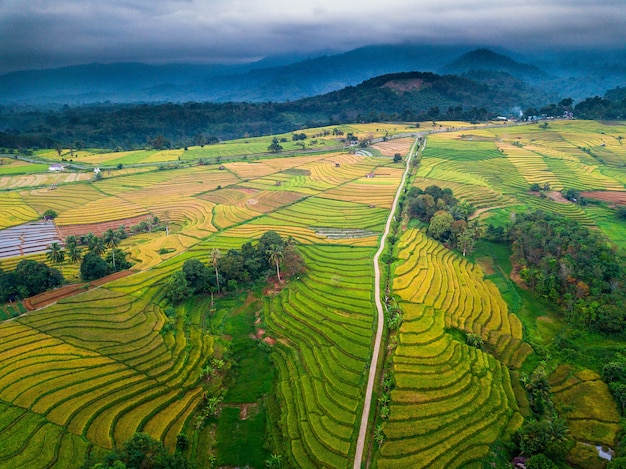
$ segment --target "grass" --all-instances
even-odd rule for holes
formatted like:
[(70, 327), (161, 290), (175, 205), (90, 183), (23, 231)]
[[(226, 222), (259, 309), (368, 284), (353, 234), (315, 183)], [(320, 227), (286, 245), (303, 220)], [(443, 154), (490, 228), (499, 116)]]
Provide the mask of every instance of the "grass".
[(225, 407), (220, 417), (216, 437), (218, 442), (217, 449), (217, 457), (222, 465), (237, 467), (243, 467), (247, 465), (254, 467), (264, 467), (264, 461), (268, 459), (269, 453), (263, 445), (265, 437), (267, 416), (264, 410), (255, 411), (245, 420), (240, 420), (240, 409), (236, 407)]

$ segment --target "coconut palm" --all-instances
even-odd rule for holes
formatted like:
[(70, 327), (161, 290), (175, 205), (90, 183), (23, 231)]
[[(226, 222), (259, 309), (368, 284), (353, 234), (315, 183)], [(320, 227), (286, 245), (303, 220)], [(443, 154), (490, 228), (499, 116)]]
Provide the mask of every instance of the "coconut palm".
[(218, 295), (220, 292), (219, 279), (218, 266), (219, 260), (221, 257), (221, 253), (219, 249), (217, 248), (213, 248), (210, 255), (211, 257), (211, 262), (215, 270), (217, 289)]
[(103, 239), (97, 236), (94, 236), (89, 239), (88, 244), (89, 251), (90, 251), (99, 256), (101, 256), (106, 251), (106, 247), (104, 243)]
[(266, 467), (272, 469), (276, 468), (280, 468), (282, 464), (282, 456), (279, 454), (271, 454), (270, 456), (265, 462)]
[(70, 235), (66, 237), (64, 243), (66, 248), (68, 248), (71, 246), (77, 246), (79, 241), (77, 237), (73, 235)]
[(104, 232), (102, 240), (107, 247), (111, 249), (113, 265), (113, 270), (116, 271), (115, 262), (115, 249), (120, 243), (120, 239), (117, 233), (112, 230), (113, 229), (109, 229)]
[(46, 254), (48, 260), (55, 264), (59, 265), (63, 263), (65, 258), (65, 252), (62, 247), (58, 242), (54, 242), (48, 246), (48, 250)]
[(282, 280), (280, 274), (280, 261), (284, 256), (284, 248), (273, 243), (267, 251), (269, 258), (270, 263), (275, 264), (277, 273), (278, 280), (282, 283)]
[(76, 244), (66, 244), (66, 248), (67, 254), (69, 259), (72, 264), (76, 264), (81, 261), (82, 257), (82, 249)]

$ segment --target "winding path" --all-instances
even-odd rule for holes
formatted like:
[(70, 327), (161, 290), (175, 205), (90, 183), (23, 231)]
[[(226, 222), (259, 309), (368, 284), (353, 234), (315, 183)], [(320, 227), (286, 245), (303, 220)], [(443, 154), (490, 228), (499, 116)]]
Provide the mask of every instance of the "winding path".
[(419, 149), (419, 139), (420, 135), (416, 139), (409, 153), (406, 163), (406, 168), (399, 186), (382, 236), (380, 245), (374, 257), (373, 261), (375, 277), (374, 285), (375, 301), (377, 312), (377, 328), (372, 355), (367, 386), (364, 400), (364, 404), (356, 450), (353, 469), (361, 469), (363, 455), (366, 437), (368, 430), (368, 423), (374, 384), (381, 344), (384, 325), (384, 312), (381, 300), (381, 280), (379, 258), (385, 248), (386, 239), (389, 234), (392, 220), (393, 220), (400, 196), (404, 187), (409, 170), (411, 160), (415, 154)]

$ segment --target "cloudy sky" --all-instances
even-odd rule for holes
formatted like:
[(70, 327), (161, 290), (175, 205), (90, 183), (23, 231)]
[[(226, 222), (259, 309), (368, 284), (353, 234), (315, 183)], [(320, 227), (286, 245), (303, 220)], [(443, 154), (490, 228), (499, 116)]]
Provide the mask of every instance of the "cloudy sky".
[(174, 62), (222, 63), (248, 61), (275, 54), (299, 52), (307, 53), (323, 50), (347, 50), (369, 44), (409, 43), (432, 44), (464, 44), (482, 46), (502, 46), (516, 51), (547, 47), (554, 48), (623, 47), (626, 42), (626, 10), (623, 0), (418, 0), (184, 0), (0, 0), (0, 73), (20, 69), (47, 68), (80, 63), (136, 61), (153, 63)]

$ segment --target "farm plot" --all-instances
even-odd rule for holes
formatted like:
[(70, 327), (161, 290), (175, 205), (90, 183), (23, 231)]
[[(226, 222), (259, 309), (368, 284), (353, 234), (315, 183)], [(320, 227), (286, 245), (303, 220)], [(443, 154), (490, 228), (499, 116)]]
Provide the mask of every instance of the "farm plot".
[[(44, 456), (57, 461), (58, 467), (72, 467), (72, 461), (84, 459), (89, 442), (97, 448), (111, 448), (147, 426), (152, 436), (164, 438), (171, 449), (182, 426), (200, 397), (202, 388), (197, 386), (201, 365), (212, 351), (211, 344), (195, 331), (188, 335), (182, 329), (169, 338), (159, 333), (165, 317), (152, 303), (153, 275), (135, 280), (135, 284), (143, 293), (139, 298), (117, 290), (101, 288), (59, 301), (56, 305), (33, 312), (13, 322), (0, 325), (0, 359), (3, 364), (0, 374), (0, 403), (23, 413), (28, 409), (38, 428), (49, 425), (42, 436), (34, 436), (36, 428), (23, 434), (29, 441), (17, 447), (20, 451), (0, 453), (0, 460), (8, 464), (22, 462), (24, 450), (31, 447), (34, 455), (44, 436), (51, 446)], [(0, 429), (0, 448), (5, 448), (9, 441)], [(73, 434), (79, 438), (72, 444)], [(53, 438), (52, 430), (59, 434)]]
[(614, 447), (620, 430), (620, 417), (607, 385), (602, 380), (598, 374), (590, 370), (577, 371), (567, 365), (561, 365), (548, 379), (556, 406), (568, 421), (571, 435), (576, 441)]
[(398, 181), (402, 175), (402, 171), (385, 167), (384, 169), (379, 169), (368, 177), (364, 178), (338, 186), (321, 194), (320, 197), (350, 202), (356, 202), (373, 206), (388, 208), (392, 204), (397, 188)]
[(0, 189), (4, 190), (57, 185), (90, 180), (93, 176), (93, 173), (83, 172), (53, 173), (43, 172), (31, 173), (21, 175), (5, 176), (0, 176)]
[(588, 150), (594, 151), (620, 145), (616, 137), (619, 131), (609, 125), (592, 122), (551, 122), (549, 129), (540, 129), (535, 125), (507, 127), (482, 130), (480, 135), (456, 133), (431, 135), (421, 161), (416, 184), (421, 187), (431, 181), (443, 187), (451, 187), (458, 197), (473, 204), (478, 208), (513, 207), (517, 209), (539, 209), (561, 214), (589, 226), (597, 226), (613, 240), (620, 237), (615, 235), (613, 225), (589, 215), (595, 211), (570, 203), (558, 203), (538, 193), (529, 193), (530, 184), (537, 183), (541, 187), (547, 183), (552, 189), (571, 188), (582, 190), (623, 191), (626, 180), (623, 175), (590, 155)]
[(102, 198), (103, 194), (89, 184), (55, 186), (35, 189), (27, 191), (22, 191), (21, 194), (25, 202), (41, 214), (47, 210), (52, 209), (61, 214), (66, 211), (80, 207), (88, 203)]
[(119, 197), (112, 196), (106, 197), (94, 200), (78, 207), (70, 209), (62, 213), (55, 221), (59, 226), (70, 225), (78, 225), (98, 223), (114, 221), (119, 221), (144, 215), (148, 215), (148, 212), (142, 207)]
[(263, 218), (252, 221), (251, 224), (271, 224), (279, 226), (321, 227), (336, 228), (356, 228), (374, 231), (381, 231), (384, 225), (388, 211), (384, 209), (361, 204), (317, 197), (312, 197), (272, 213)]
[(495, 285), (490, 281), (485, 279), (480, 267), (466, 261), (417, 230), (409, 230), (399, 245), (400, 252), (398, 256), (402, 263), (396, 268), (393, 286), (394, 292), (404, 301), (430, 306), (445, 313), (445, 327), (452, 327), (481, 336), (501, 361), (511, 367), (519, 367), (531, 350), (527, 343), (522, 342), (522, 326), (516, 315), (509, 313), (505, 303)]
[(334, 246), (308, 246), (302, 250), (309, 273), (281, 294), (266, 301), (265, 319), (271, 331), (280, 337), (274, 355), (279, 375), (277, 390), (282, 410), (279, 424), (289, 439), (292, 453), (298, 467), (347, 467), (354, 452), (354, 442), (358, 433), (357, 417), (366, 380), (365, 371), (368, 360), (374, 314), (371, 289), (373, 278), (371, 263), (372, 249)]
[(402, 138), (398, 139), (390, 140), (372, 145), (371, 148), (377, 150), (384, 156), (393, 156), (397, 153), (403, 156), (407, 155), (410, 149), (414, 142), (414, 138)]
[(2, 229), (22, 224), (26, 222), (38, 219), (40, 216), (37, 212), (27, 205), (21, 196), (13, 191), (9, 193), (0, 194), (0, 229)]
[(391, 392), (390, 416), (383, 426), (385, 441), (378, 454), (378, 468), (421, 467), (470, 467), (480, 462), (489, 451), (489, 446), (504, 433), (511, 433), (523, 422), (512, 389), (508, 369), (491, 355), (453, 339), (445, 330), (450, 327), (481, 334), (510, 365), (518, 367), (528, 351), (520, 343), (521, 325), (510, 318), (498, 292), (484, 282), (480, 271), (461, 260), (446, 254), (446, 250), (417, 230), (408, 230), (399, 244), (399, 263), (395, 270), (394, 293), (399, 296), (404, 319), (399, 331), (398, 345), (391, 359), (396, 388)]
[(5, 229), (0, 231), (0, 258), (5, 258), (45, 252), (50, 244), (54, 242), (61, 242), (60, 236), (53, 221), (41, 221), (39, 222), (29, 223)]

